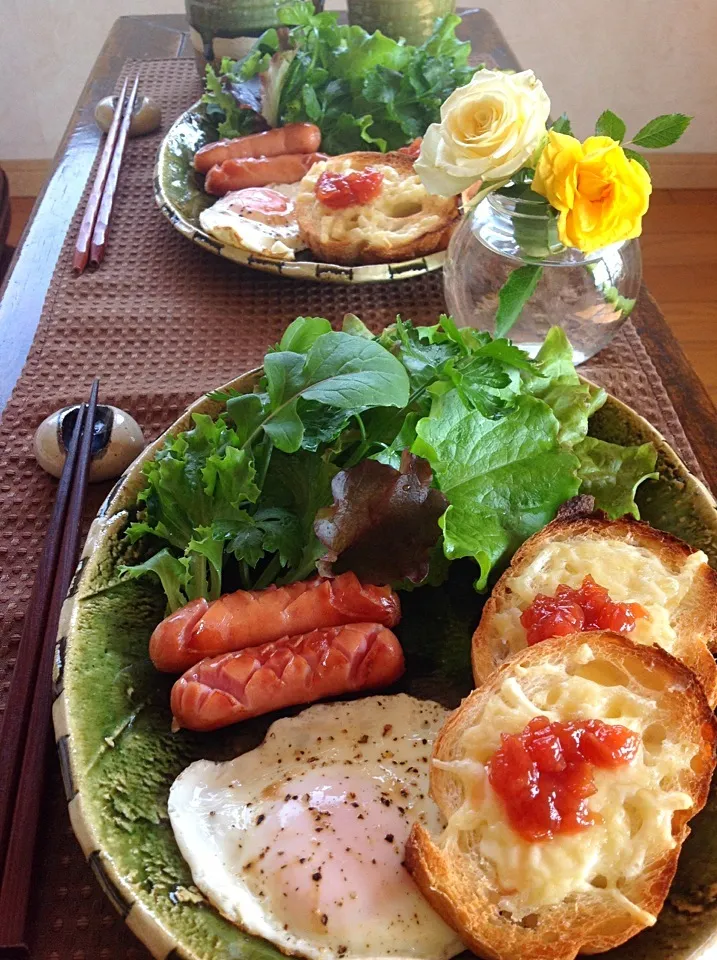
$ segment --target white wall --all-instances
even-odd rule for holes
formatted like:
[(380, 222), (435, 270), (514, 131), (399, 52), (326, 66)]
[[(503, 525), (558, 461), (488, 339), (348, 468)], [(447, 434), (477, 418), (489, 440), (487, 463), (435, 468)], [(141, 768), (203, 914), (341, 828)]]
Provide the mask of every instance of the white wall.
[[(631, 132), (658, 113), (680, 111), (695, 115), (695, 123), (675, 149), (698, 152), (717, 152), (717, 59), (714, 52), (717, 39), (717, 0), (488, 0), (488, 5), (523, 65), (531, 66), (543, 80), (552, 99), (555, 115), (566, 109), (579, 136), (588, 135), (597, 116), (606, 106), (623, 115)], [(0, 0), (0, 159), (44, 158), (52, 155), (87, 76), (113, 21), (120, 15), (180, 12), (182, 0)], [(341, 0), (329, 0), (329, 7), (341, 6)]]

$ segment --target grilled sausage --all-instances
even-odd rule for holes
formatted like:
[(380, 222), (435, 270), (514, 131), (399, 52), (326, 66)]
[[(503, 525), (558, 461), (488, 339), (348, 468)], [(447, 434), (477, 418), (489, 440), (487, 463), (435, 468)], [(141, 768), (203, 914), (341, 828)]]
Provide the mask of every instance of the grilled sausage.
[(271, 157), (240, 159), (229, 159), (211, 168), (206, 177), (204, 187), (207, 193), (220, 196), (232, 191), (253, 187), (263, 187), (273, 183), (289, 184), (300, 181), (317, 161), (326, 159), (325, 154), (315, 153), (287, 154)]
[(273, 586), (261, 591), (240, 591), (225, 595), (210, 605), (204, 600), (195, 600), (160, 623), (150, 638), (150, 656), (157, 669), (168, 672), (182, 672), (205, 658), (324, 628), (359, 622), (377, 622), (389, 627), (393, 626), (400, 620), (400, 605), (398, 597), (390, 588), (362, 584), (353, 573), (347, 572), (333, 579), (316, 578), (282, 587)]
[(174, 685), (171, 696), (171, 707), (176, 726), (199, 731), (211, 731), (230, 724), (292, 705), (312, 703), (320, 699), (389, 685), (401, 676), (405, 668), (403, 653), (397, 638), (391, 631), (377, 623), (359, 623), (324, 629), (204, 660), (185, 673)]
[(194, 158), (194, 168), (201, 173), (207, 173), (212, 167), (229, 159), (243, 159), (280, 156), (286, 154), (308, 154), (318, 151), (321, 143), (321, 132), (316, 125), (308, 123), (296, 123), (239, 138), (221, 140), (208, 144), (197, 151)]

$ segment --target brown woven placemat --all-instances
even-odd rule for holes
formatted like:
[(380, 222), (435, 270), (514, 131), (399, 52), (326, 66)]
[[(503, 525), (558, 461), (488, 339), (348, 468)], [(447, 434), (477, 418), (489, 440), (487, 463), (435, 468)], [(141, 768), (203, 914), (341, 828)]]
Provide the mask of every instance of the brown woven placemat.
[[(49, 412), (86, 396), (93, 375), (101, 376), (101, 399), (127, 410), (141, 423), (149, 440), (171, 423), (192, 399), (260, 362), (266, 348), (297, 315), (321, 315), (338, 322), (345, 312), (356, 312), (375, 330), (392, 321), (397, 313), (423, 323), (432, 322), (444, 308), (440, 273), (394, 284), (344, 287), (280, 279), (242, 268), (199, 249), (173, 230), (154, 205), (151, 176), (161, 134), (128, 143), (115, 208), (107, 259), (100, 271), (74, 278), (71, 269), (71, 250), (81, 214), (75, 216), (53, 279), (28, 361), (0, 424), (0, 712), (4, 705), (23, 617), (56, 486), (34, 463), (31, 444), (35, 428)], [(149, 955), (116, 916), (94, 880), (71, 833), (54, 757), (42, 821), (31, 911), (33, 959), (46, 960), (139, 960)], [(633, 326), (629, 323), (610, 346), (581, 370), (649, 419), (665, 436), (695, 473), (701, 472), (667, 394)], [(162, 60), (126, 64), (125, 71), (140, 69), (142, 89), (160, 100), (166, 124), (197, 99), (201, 90), (192, 61)], [(92, 516), (108, 488), (93, 488), (86, 516)], [(643, 292), (638, 310), (647, 318), (658, 309)]]

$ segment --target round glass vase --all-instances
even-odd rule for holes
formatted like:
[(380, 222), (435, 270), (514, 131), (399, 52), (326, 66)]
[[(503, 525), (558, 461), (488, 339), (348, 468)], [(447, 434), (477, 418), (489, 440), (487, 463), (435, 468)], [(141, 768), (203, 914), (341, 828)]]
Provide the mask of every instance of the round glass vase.
[(444, 290), (448, 309), (458, 324), (496, 333), (495, 320), (499, 302), (499, 292), (512, 270), (527, 264), (538, 264), (544, 268), (534, 291), (506, 336), (534, 356), (551, 326), (561, 325), (571, 343), (576, 364), (585, 361), (607, 345), (630, 314), (639, 290), (642, 272), (640, 248), (637, 240), (622, 241), (588, 254), (562, 245), (558, 239), (555, 215), (545, 201), (510, 196), (497, 192), (485, 198), (466, 214), (451, 240), (444, 269)]

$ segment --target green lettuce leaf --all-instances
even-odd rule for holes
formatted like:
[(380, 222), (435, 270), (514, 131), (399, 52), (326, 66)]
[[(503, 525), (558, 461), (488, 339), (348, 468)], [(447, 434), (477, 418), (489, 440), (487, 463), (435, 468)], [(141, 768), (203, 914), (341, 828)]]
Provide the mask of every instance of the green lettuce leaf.
[(581, 480), (580, 492), (594, 496), (596, 508), (604, 510), (611, 519), (630, 514), (639, 520), (639, 511), (635, 501), (635, 494), (639, 484), (648, 479), (655, 479), (659, 476), (655, 471), (657, 453), (652, 443), (626, 447), (591, 437), (587, 437), (574, 447), (574, 452), (579, 459), (578, 474)]
[(430, 416), (417, 423), (417, 438), (411, 452), (428, 459), (439, 486), (451, 504), (440, 522), (444, 532), (444, 549), (449, 559), (472, 556), (481, 567), (476, 587), (483, 588), (493, 567), (512, 553), (521, 543), (551, 520), (562, 503), (578, 492), (580, 481), (577, 475), (578, 458), (560, 447), (558, 439), (560, 424), (545, 402), (526, 396), (520, 397), (509, 414), (496, 421), (464, 406), (456, 390), (434, 400)]
[(527, 392), (547, 403), (560, 423), (559, 439), (562, 444), (571, 445), (578, 442), (587, 435), (589, 417), (605, 403), (607, 395), (603, 389), (580, 381), (572, 357), (572, 348), (563, 330), (554, 326), (549, 331), (543, 344), (535, 359), (535, 372), (524, 375), (524, 387)]

